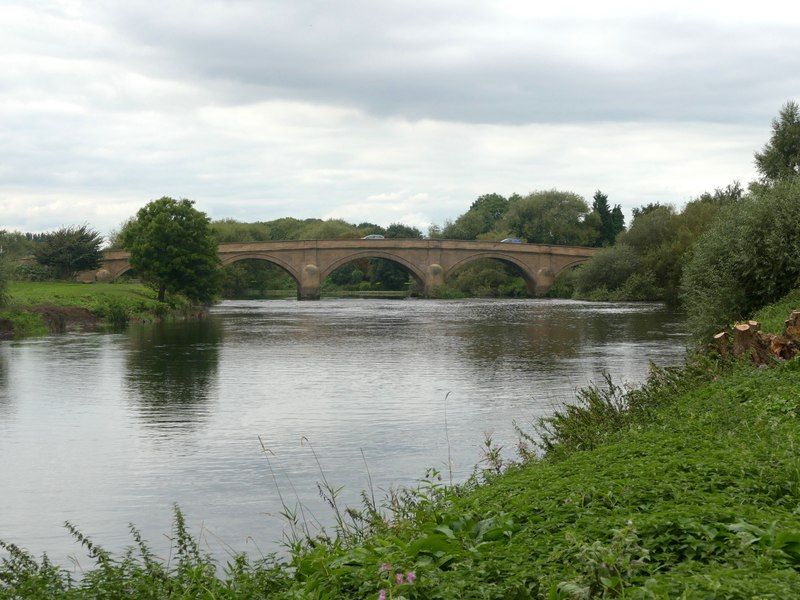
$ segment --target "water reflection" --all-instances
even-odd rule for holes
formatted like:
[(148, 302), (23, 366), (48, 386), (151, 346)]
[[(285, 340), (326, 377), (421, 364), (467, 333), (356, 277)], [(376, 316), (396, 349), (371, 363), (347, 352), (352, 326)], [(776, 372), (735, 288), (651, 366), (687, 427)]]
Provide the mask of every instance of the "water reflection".
[(9, 370), (7, 354), (8, 350), (8, 345), (0, 346), (0, 424), (11, 416), (11, 400), (8, 387)]
[(131, 329), (129, 335), (129, 350), (126, 361), (125, 383), (131, 399), (135, 400), (140, 417), (149, 426), (170, 431), (192, 428), (206, 419), (210, 409), (209, 405), (216, 395), (216, 377), (219, 360), (219, 348), (223, 337), (221, 324), (215, 319), (210, 318), (201, 320), (172, 323), (161, 323)]

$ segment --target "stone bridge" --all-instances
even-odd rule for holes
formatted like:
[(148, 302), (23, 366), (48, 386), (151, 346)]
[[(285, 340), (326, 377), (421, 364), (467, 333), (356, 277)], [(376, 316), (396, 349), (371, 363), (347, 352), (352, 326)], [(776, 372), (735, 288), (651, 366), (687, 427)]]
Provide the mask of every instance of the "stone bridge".
[[(291, 275), (298, 285), (298, 299), (319, 299), (321, 286), (326, 277), (338, 268), (356, 259), (369, 258), (383, 258), (404, 266), (416, 280), (427, 296), (445, 282), (456, 270), (478, 259), (495, 259), (518, 267), (532, 295), (541, 296), (548, 290), (559, 273), (585, 261), (597, 252), (598, 248), (474, 241), (403, 239), (362, 240), (345, 239), (341, 240), (314, 240), (232, 243), (220, 243), (218, 252), (223, 266), (247, 259), (263, 260), (279, 266)], [(131, 269), (128, 252), (108, 251), (105, 256), (101, 270), (83, 275), (84, 280), (112, 280)]]

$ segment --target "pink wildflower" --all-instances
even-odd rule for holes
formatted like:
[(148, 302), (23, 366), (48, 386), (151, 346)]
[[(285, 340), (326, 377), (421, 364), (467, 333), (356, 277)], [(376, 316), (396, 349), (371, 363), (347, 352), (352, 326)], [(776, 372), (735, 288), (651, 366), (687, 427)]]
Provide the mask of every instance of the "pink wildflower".
[(416, 578), (416, 575), (414, 571), (409, 571), (406, 576), (407, 583), (409, 584), (413, 584)]
[(402, 585), (404, 582), (404, 577), (402, 573), (397, 573), (395, 576), (395, 578), (397, 585)]
[(380, 565), (379, 572), (381, 572), (381, 573), (389, 571), (391, 569), (391, 565), (388, 563), (383, 563)]
[(387, 598), (387, 593), (386, 589), (381, 589), (379, 592), (378, 600), (386, 600)]

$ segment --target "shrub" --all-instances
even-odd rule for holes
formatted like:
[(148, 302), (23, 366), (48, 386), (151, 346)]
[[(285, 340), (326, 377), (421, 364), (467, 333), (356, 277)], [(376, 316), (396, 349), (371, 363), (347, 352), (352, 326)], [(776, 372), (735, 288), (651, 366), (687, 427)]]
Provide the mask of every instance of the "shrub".
[(723, 209), (718, 217), (696, 243), (690, 260), (684, 268), (682, 284), (690, 329), (698, 339), (736, 320), (749, 316), (757, 309), (779, 299), (800, 284), (800, 179), (780, 183), (771, 188), (757, 187), (750, 196)]
[(13, 280), (20, 281), (28, 281), (35, 282), (48, 281), (55, 278), (55, 274), (53, 268), (34, 263), (23, 263), (15, 266), (11, 272)]
[(68, 227), (46, 234), (44, 240), (34, 248), (34, 255), (37, 262), (42, 266), (51, 268), (58, 277), (67, 278), (74, 276), (79, 271), (94, 269), (98, 267), (102, 258), (102, 253), (100, 249), (103, 239), (99, 233), (85, 225), (77, 227)]
[(5, 259), (0, 254), (0, 306), (5, 305), (8, 301), (8, 271)]
[(604, 249), (596, 254), (593, 259), (579, 268), (575, 277), (575, 287), (578, 296), (583, 297), (591, 291), (603, 287), (612, 292), (622, 285), (639, 267), (640, 261), (634, 249), (625, 244), (618, 244), (612, 247)]

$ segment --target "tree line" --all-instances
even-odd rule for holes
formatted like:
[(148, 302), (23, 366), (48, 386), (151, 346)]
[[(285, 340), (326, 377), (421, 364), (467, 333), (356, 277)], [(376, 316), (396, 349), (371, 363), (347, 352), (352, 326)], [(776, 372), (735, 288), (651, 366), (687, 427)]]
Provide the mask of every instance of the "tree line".
[[(740, 307), (745, 314), (800, 283), (800, 201), (798, 175), (800, 168), (800, 110), (795, 102), (787, 102), (773, 122), (770, 140), (754, 157), (760, 178), (745, 189), (737, 182), (698, 196), (679, 210), (668, 204), (651, 203), (634, 209), (629, 228), (619, 205), (610, 206), (608, 195), (598, 190), (590, 203), (569, 191), (547, 190), (506, 197), (495, 193), (479, 196), (463, 215), (428, 230), (428, 238), (498, 241), (509, 237), (532, 243), (604, 247), (591, 261), (559, 277), (550, 295), (595, 300), (662, 300), (685, 307), (695, 330), (724, 325)], [(162, 198), (147, 205), (109, 237), (110, 247), (128, 249), (137, 274), (156, 288), (161, 299), (168, 293), (181, 293), (196, 301), (209, 301), (217, 295), (234, 296), (295, 287), (290, 276), (277, 267), (245, 262), (220, 269), (215, 251), (216, 243), (308, 239), (356, 239), (375, 233), (391, 238), (422, 238), (419, 228), (397, 223), (385, 228), (373, 223), (352, 224), (340, 219), (299, 219), (288, 217), (266, 222), (244, 223), (229, 219), (213, 222), (188, 200)], [(0, 231), (0, 298), (8, 277), (24, 279), (70, 278), (79, 271), (98, 268), (102, 255), (103, 237), (96, 231), (84, 225), (41, 234)], [(454, 295), (526, 295), (526, 285), (515, 268), (492, 261), (475, 261), (454, 275), (443, 293)], [(354, 261), (331, 275), (324, 286), (355, 289), (403, 290), (412, 285), (407, 272), (397, 264), (380, 258)], [(9, 261), (15, 264), (9, 275)]]

